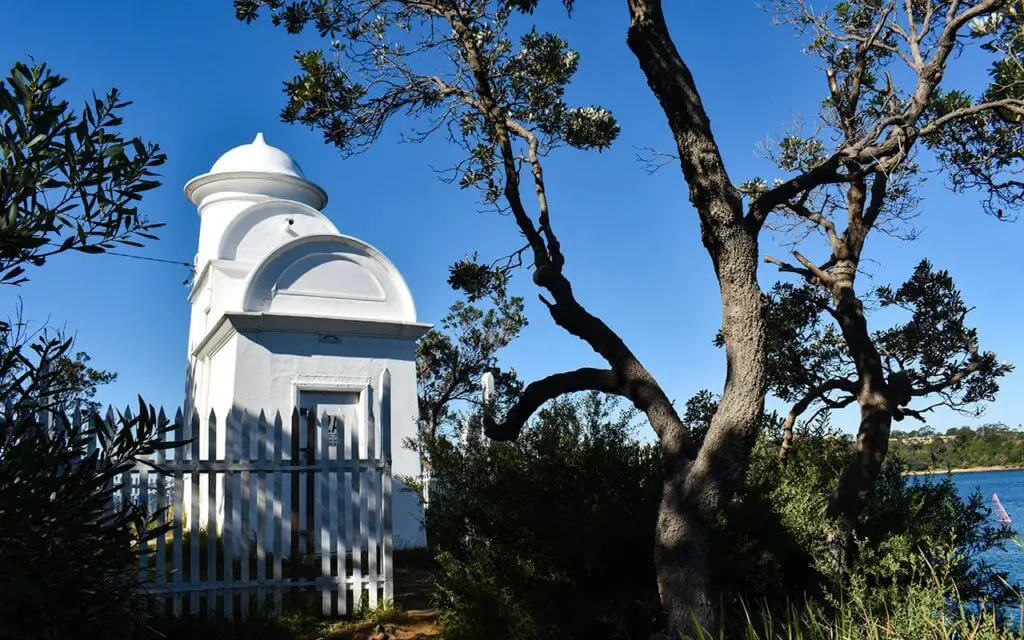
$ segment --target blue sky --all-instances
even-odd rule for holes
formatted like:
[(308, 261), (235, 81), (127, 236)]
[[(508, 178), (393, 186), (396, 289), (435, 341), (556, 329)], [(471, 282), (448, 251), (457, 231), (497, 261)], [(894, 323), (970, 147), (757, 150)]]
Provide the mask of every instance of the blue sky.
[[(158, 3), (118, 0), (91, 2), (67, 0), (41, 3), (7, 3), (0, 59), (5, 67), (30, 55), (70, 78), (65, 95), (74, 101), (116, 85), (135, 104), (125, 113), (128, 131), (159, 143), (168, 155), (160, 189), (150, 192), (142, 206), (151, 219), (167, 222), (160, 239), (140, 254), (189, 262), (196, 251), (199, 218), (181, 191), (186, 180), (205, 171), (221, 153), (264, 132), (269, 142), (288, 151), (332, 198), (326, 211), (342, 232), (365, 239), (388, 255), (405, 274), (423, 321), (438, 321), (455, 297), (445, 284), (448, 265), (473, 250), (493, 259), (516, 248), (518, 238), (510, 219), (477, 212), (476, 196), (439, 181), (431, 167), (449, 167), (456, 158), (441, 138), (419, 145), (399, 144), (396, 126), (367, 154), (344, 160), (315, 133), (279, 122), (282, 81), (297, 72), (291, 54), (301, 41), (263, 24), (248, 27), (234, 19), (230, 0), (198, 0)], [(567, 270), (580, 300), (617, 330), (678, 402), (702, 388), (721, 389), (725, 357), (710, 344), (720, 319), (717, 287), (678, 168), (669, 165), (651, 177), (635, 158), (637, 147), (672, 148), (667, 126), (625, 42), (626, 3), (580, 3), (573, 21), (555, 12), (539, 15), (583, 54), (580, 69), (569, 95), (572, 102), (610, 107), (623, 127), (615, 147), (601, 154), (559, 151), (547, 161), (547, 176), (554, 223), (568, 258)], [(0, 304), (5, 311), (21, 296), (27, 317), (67, 328), (100, 367), (119, 372), (119, 382), (102, 390), (101, 399), (124, 405), (141, 393), (150, 403), (177, 406), (184, 389), (188, 308), (185, 268), (108, 256), (69, 255), (53, 260), (23, 287), (0, 289)], [(756, 146), (801, 115), (812, 121), (825, 79), (788, 30), (770, 26), (770, 17), (746, 0), (726, 3), (670, 3), (669, 22), (682, 53), (694, 72), (734, 182), (770, 173)], [(1024, 228), (985, 217), (974, 197), (949, 195), (940, 176), (925, 185), (919, 239), (911, 243), (873, 236), (868, 251), (876, 283), (902, 281), (923, 256), (953, 272), (974, 312), (984, 345), (1009, 361), (1024, 364), (1024, 348), (1018, 329), (1024, 306), (1015, 274)], [(526, 298), (531, 324), (505, 357), (526, 379), (599, 361), (587, 347), (552, 325), (524, 271), (515, 286)], [(983, 419), (1020, 424), (1024, 369), (1006, 378), (1000, 398)], [(960, 59), (949, 76), (970, 86), (981, 69)], [(940, 413), (933, 424), (940, 428), (972, 421)], [(847, 412), (836, 417), (838, 425), (855, 430), (856, 416)], [(766, 288), (777, 275), (766, 267), (761, 278)], [(762, 251), (781, 254), (766, 235)]]

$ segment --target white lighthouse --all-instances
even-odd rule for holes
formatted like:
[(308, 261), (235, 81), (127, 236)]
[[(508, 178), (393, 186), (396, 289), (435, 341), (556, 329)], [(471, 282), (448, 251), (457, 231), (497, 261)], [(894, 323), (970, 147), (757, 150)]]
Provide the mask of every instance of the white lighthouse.
[[(295, 410), (333, 416), (366, 432), (366, 402), (390, 379), (390, 467), (395, 477), (419, 474), (418, 454), (401, 446), (404, 439), (415, 434), (417, 414), (415, 342), (430, 326), (417, 322), (413, 298), (399, 271), (384, 255), (364, 241), (343, 235), (322, 212), (328, 200), (325, 191), (306, 179), (301, 167), (280, 149), (268, 145), (260, 133), (252, 143), (230, 149), (215, 162), (209, 172), (188, 181), (184, 193), (198, 209), (201, 220), (194, 284), (189, 297), (192, 306), (188, 347), (187, 411), (222, 416), (232, 411), (289, 415)], [(423, 543), (415, 499), (397, 490), (394, 501), (394, 533), (397, 546)], [(215, 440), (218, 451), (224, 448), (223, 422)]]

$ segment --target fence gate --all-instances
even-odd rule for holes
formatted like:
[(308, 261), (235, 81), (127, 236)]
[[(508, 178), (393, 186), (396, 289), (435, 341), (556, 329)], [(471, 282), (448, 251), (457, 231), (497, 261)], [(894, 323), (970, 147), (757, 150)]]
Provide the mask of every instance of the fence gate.
[(217, 415), (183, 421), (179, 412), (175, 425), (175, 439), (192, 439), (190, 446), (170, 456), (162, 450), (152, 462), (163, 474), (140, 464), (122, 486), (122, 500), (144, 501), (153, 508), (170, 507), (161, 519), (172, 524), (171, 532), (155, 541), (154, 552), (140, 559), (143, 578), (155, 599), (176, 616), (185, 613), (230, 617), (247, 615), (256, 608), (293, 606), (328, 615), (344, 615), (363, 605), (373, 607), (392, 598), (392, 550), (389, 385), (385, 374), (377, 420), (367, 393), (360, 398), (358, 419), (347, 419), (337, 413), (294, 410), (289, 418), (234, 412), (227, 416), (218, 447)]

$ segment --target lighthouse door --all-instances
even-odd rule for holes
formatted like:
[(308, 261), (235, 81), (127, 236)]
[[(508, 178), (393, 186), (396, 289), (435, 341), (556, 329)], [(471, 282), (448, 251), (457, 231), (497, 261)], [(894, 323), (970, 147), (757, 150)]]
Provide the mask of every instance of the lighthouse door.
[[(315, 428), (311, 431), (303, 426), (300, 441), (303, 450), (315, 452), (313, 458), (306, 464), (320, 464), (323, 460), (338, 461), (361, 457), (358, 451), (365, 446), (365, 428), (359, 391), (300, 391), (300, 413), (303, 425), (307, 425), (311, 413), (314, 418)], [(319, 482), (299, 494), (299, 513), (306, 514), (313, 505), (343, 505), (338, 511), (337, 519), (344, 520), (344, 514), (358, 514), (358, 509), (344, 505), (339, 499), (347, 497), (345, 473), (328, 472), (324, 482)], [(331, 529), (344, 529), (351, 530), (352, 522), (330, 522), (328, 509), (317, 509), (314, 525), (318, 530), (312, 532), (312, 542), (318, 556), (324, 553), (323, 544)], [(299, 530), (300, 548), (307, 549), (309, 535), (306, 517), (302, 517)], [(308, 439), (311, 434), (315, 437), (315, 442), (309, 444)], [(314, 504), (308, 504), (311, 497)], [(328, 496), (325, 501), (323, 492)]]

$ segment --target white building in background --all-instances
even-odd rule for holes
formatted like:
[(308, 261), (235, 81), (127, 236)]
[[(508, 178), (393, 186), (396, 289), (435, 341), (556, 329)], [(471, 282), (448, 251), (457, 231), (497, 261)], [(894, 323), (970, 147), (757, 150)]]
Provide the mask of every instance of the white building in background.
[[(191, 304), (186, 412), (222, 416), (233, 410), (279, 412), (287, 418), (294, 409), (331, 415), (365, 433), (365, 405), (388, 370), (391, 377), (391, 451), (393, 476), (417, 476), (420, 472), (419, 455), (403, 446), (403, 440), (416, 432), (417, 411), (415, 342), (430, 326), (417, 322), (413, 298), (401, 274), (385, 256), (364, 241), (343, 235), (322, 212), (328, 194), (306, 179), (299, 165), (280, 149), (268, 145), (260, 133), (252, 143), (233, 148), (216, 161), (209, 172), (190, 180), (184, 193), (198, 209), (201, 220), (194, 284), (189, 297)], [(396, 482), (393, 503), (395, 546), (423, 544), (417, 501)], [(224, 455), (224, 420), (220, 418), (217, 433), (217, 454)]]

